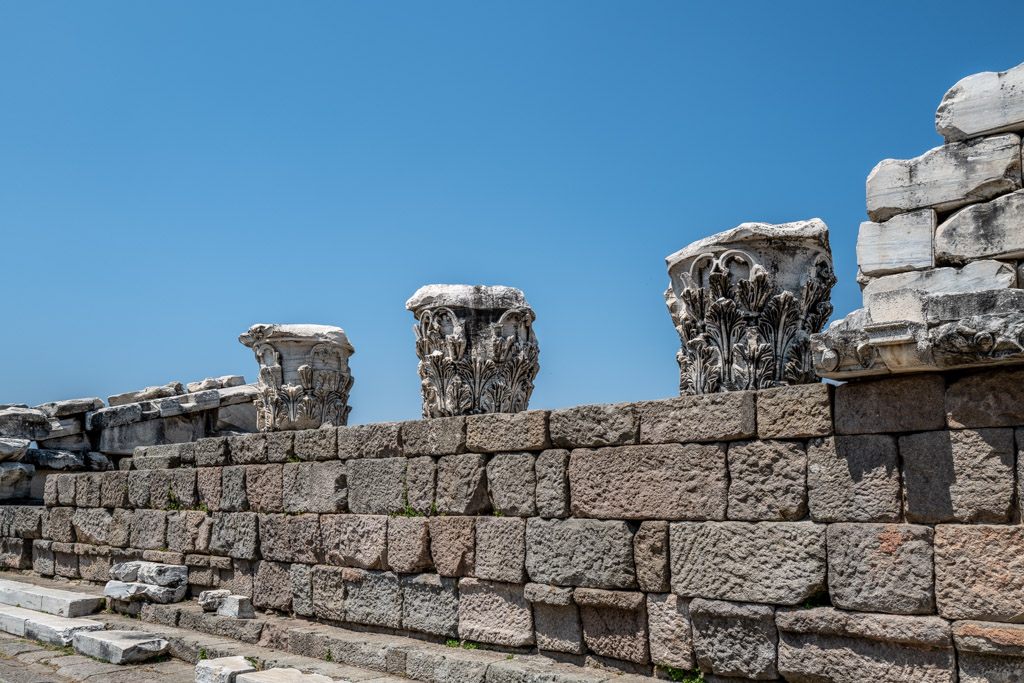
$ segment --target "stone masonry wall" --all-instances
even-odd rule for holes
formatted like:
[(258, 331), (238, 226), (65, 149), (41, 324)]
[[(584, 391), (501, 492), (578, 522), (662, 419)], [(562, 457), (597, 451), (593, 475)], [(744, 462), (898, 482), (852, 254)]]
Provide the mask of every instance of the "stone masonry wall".
[(220, 586), (251, 596), (257, 608), (385, 632), (406, 632), (432, 639), (456, 639), (644, 673), (699, 667), (706, 680), (1021, 680), (1024, 660), (1024, 559), (1020, 452), (1024, 437), (1024, 372), (1004, 369), (969, 374), (908, 376), (834, 386), (819, 384), (651, 401), (204, 439), (193, 443), (140, 448), (115, 471), (56, 475), (46, 479), (45, 506), (5, 506), (0, 561), (7, 568), (104, 583), (112, 563), (137, 558), (188, 565), (191, 593)]

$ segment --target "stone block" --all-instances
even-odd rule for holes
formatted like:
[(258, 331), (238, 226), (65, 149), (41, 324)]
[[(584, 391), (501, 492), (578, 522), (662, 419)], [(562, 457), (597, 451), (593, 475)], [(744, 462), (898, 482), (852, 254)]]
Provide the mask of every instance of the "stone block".
[(32, 570), (37, 573), (43, 576), (53, 576), (54, 572), (54, 555), (51, 546), (53, 541), (43, 540), (36, 540), (32, 542)]
[(315, 512), (324, 513), (343, 512), (347, 510), (348, 503), (347, 470), (344, 461), (329, 461), (325, 462), (309, 462), (289, 463), (283, 464), (283, 504), (286, 512), (294, 513)]
[(551, 412), (549, 425), (552, 443), (557, 447), (574, 448), (582, 448), (627, 445), (638, 443), (639, 419), (636, 404), (630, 403), (598, 404), (578, 406)]
[(505, 515), (528, 517), (536, 514), (536, 476), (534, 466), (535, 458), (531, 453), (521, 452), (519, 453), (498, 453), (491, 458), (486, 467), (487, 477), (487, 485), (492, 509), (497, 513)]
[(835, 428), (837, 434), (871, 434), (933, 430), (945, 427), (945, 418), (943, 407), (945, 384), (943, 376), (925, 374), (874, 380), (861, 380), (844, 384), (835, 388)]
[[(47, 476), (44, 483), (44, 492), (43, 497), (44, 505), (48, 507), (58, 506), (59, 502), (59, 496), (57, 486), (57, 475), (52, 475)], [(125, 485), (127, 488), (127, 479)]]
[(962, 264), (979, 259), (1019, 259), (1024, 257), (1024, 191), (1018, 191), (998, 198), (987, 203), (968, 206), (954, 214), (939, 226), (935, 234), (935, 257), (942, 264)]
[[(884, 297), (907, 292), (911, 303), (926, 295), (959, 295), (988, 290), (1005, 290), (1015, 287), (1017, 278), (1013, 265), (993, 260), (981, 260), (968, 263), (961, 268), (945, 267), (888, 275), (873, 279), (866, 283), (863, 290), (863, 298), (867, 305), (872, 320), (876, 322), (887, 322), (895, 320), (908, 320), (922, 322), (921, 313), (911, 313), (911, 305), (905, 298), (895, 303), (886, 302)], [(921, 304), (914, 304), (915, 309)]]
[(535, 642), (531, 609), (524, 596), (522, 585), (493, 582), (472, 578), (461, 578), (459, 582), (459, 637), (463, 639), (512, 647), (521, 647), (531, 645)]
[(169, 513), (167, 529), (167, 547), (170, 551), (187, 553), (196, 552), (204, 553), (208, 552), (212, 524), (210, 518), (206, 513), (196, 510), (187, 510)]
[(681, 669), (691, 669), (694, 665), (694, 656), (691, 627), (691, 622), (688, 601), (671, 594), (651, 594), (646, 595), (646, 607), (647, 611), (651, 661), (659, 664)]
[(54, 554), (54, 575), (71, 579), (76, 579), (80, 578), (79, 569), (79, 557), (75, 550), (75, 544), (57, 543), (55, 541), (51, 547)]
[(584, 640), (589, 650), (596, 655), (642, 664), (650, 662), (650, 651), (648, 645), (647, 617), (644, 594), (637, 592), (626, 592), (581, 588), (573, 593), (580, 610)]
[(934, 569), (932, 544), (934, 531), (929, 527), (905, 524), (861, 524), (839, 523), (828, 526), (827, 537), (829, 568), (828, 584), (832, 604), (842, 609), (900, 614), (928, 614), (934, 611), (935, 600), (933, 583)]
[(201, 439), (195, 442), (193, 448), (195, 459), (195, 463), (197, 467), (220, 467), (228, 464), (227, 449), (227, 439), (223, 437)]
[(933, 253), (933, 237), (936, 225), (936, 212), (931, 208), (897, 215), (884, 222), (864, 222), (860, 224), (857, 242), (857, 262), (862, 276), (875, 277), (913, 270), (932, 268), (936, 265)]
[[(49, 475), (55, 478), (57, 490), (57, 501), (60, 506), (75, 506), (76, 480), (76, 475), (70, 474), (61, 474), (59, 475)], [(146, 500), (148, 504), (148, 493)]]
[(150, 485), (149, 507), (154, 509), (167, 510), (171, 509), (171, 477), (172, 471), (167, 469), (154, 469), (149, 471), (150, 473), (148, 480)]
[(348, 489), (348, 506), (350, 511), (356, 514), (385, 514), (402, 512), (405, 507), (405, 492), (404, 485), (406, 464), (406, 458), (387, 458), (385, 459), (354, 459), (346, 462), (346, 469)]
[(1019, 680), (1024, 669), (1024, 626), (975, 621), (960, 621), (952, 625), (953, 639), (958, 653), (959, 679), (960, 683), (1010, 683)]
[(1024, 68), (1018, 66), (1003, 72), (981, 72), (966, 77), (958, 81), (945, 95), (936, 112), (936, 130), (950, 142), (1008, 131), (1018, 131), (1024, 129), (1024, 99), (1020, 94), (1024, 89)]
[(670, 524), (671, 592), (684, 597), (697, 597), (790, 605), (799, 603), (826, 587), (826, 545), (825, 526), (808, 522), (778, 523), (711, 522), (705, 523), (681, 522)]
[(403, 596), (402, 607), (402, 625), (404, 629), (426, 633), (439, 636), (458, 637), (458, 607), (459, 603), (456, 579), (445, 578), (435, 574), (419, 574), (400, 578)]
[(428, 537), (428, 522), (426, 517), (396, 517), (389, 519), (387, 527), (388, 542), (387, 549), (387, 558), (389, 566), (393, 571), (404, 574), (419, 572), (429, 569), (431, 565)]
[(311, 571), (311, 580), (313, 609), (315, 616), (319, 618), (340, 621), (345, 620), (345, 587), (342, 568), (319, 565), (313, 567)]
[(641, 591), (656, 593), (669, 591), (668, 542), (668, 521), (646, 521), (641, 523), (633, 539), (633, 552), (637, 583)]
[(697, 665), (706, 678), (710, 675), (723, 677), (762, 680), (777, 678), (776, 653), (778, 637), (774, 619), (775, 609), (769, 605), (748, 604), (696, 598), (690, 602), (689, 607), (692, 629), (693, 647)]
[(160, 510), (135, 510), (134, 517), (131, 529), (131, 546), (135, 548), (157, 550), (166, 548), (167, 512)]
[(532, 451), (541, 450), (551, 445), (548, 434), (548, 425), (549, 411), (540, 410), (515, 413), (489, 413), (467, 416), (466, 421), (466, 449), (473, 452), (488, 453), (510, 451)]
[(526, 568), (531, 580), (535, 582), (567, 586), (580, 586), (596, 588), (630, 588), (635, 586), (633, 555), (633, 535), (626, 522), (581, 519), (553, 520), (530, 518), (526, 525)]
[(204, 506), (210, 511), (220, 511), (223, 472), (221, 467), (209, 467), (207, 468), (197, 468), (196, 473), (197, 499), (199, 505)]
[(355, 567), (366, 569), (383, 569), (387, 567), (387, 537), (388, 517), (383, 515), (376, 516), (364, 515), (322, 515), (320, 519), (321, 531), (328, 564)]
[(832, 387), (824, 383), (786, 386), (762, 390), (757, 393), (757, 422), (758, 436), (763, 439), (793, 439), (826, 436), (833, 434), (832, 419)]
[(269, 464), (267, 465), (253, 465), (247, 466), (245, 476), (247, 501), (250, 510), (258, 512), (283, 512), (282, 492), (283, 488), (282, 475), (282, 464)]
[(489, 502), (486, 484), (486, 456), (479, 454), (464, 454), (441, 457), (438, 462), (435, 502), (438, 513), (444, 515), (474, 515), (488, 511)]
[(342, 459), (365, 458), (384, 458), (397, 457), (402, 455), (400, 423), (392, 422), (339, 427), (337, 434), (337, 441), (338, 457)]
[(405, 455), (410, 456), (439, 456), (466, 453), (466, 417), (453, 417), (428, 419), (404, 422), (400, 424), (402, 445)]
[(475, 517), (457, 516), (439, 516), (430, 518), (429, 523), (430, 551), (432, 560), (439, 575), (449, 577), (473, 576), (475, 561)]
[(236, 465), (222, 467), (222, 480), (220, 509), (224, 511), (233, 512), (245, 511), (249, 510), (246, 488), (245, 476), (247, 468), (243, 466)]
[(260, 555), (263, 559), (282, 562), (288, 562), (292, 561), (291, 538), (289, 530), (289, 519), (287, 515), (279, 514), (259, 514), (257, 518), (259, 527)]
[(266, 436), (261, 433), (227, 437), (227, 446), (230, 462), (235, 465), (267, 464), (267, 443)]
[(130, 503), (128, 493), (128, 472), (107, 472), (100, 475), (100, 491), (101, 505), (106, 508), (121, 508), (128, 507)]
[(755, 392), (724, 392), (637, 403), (640, 425), (640, 443), (645, 444), (725, 441), (753, 437), (756, 433)]
[(237, 656), (223, 657), (197, 661), (195, 683), (235, 683), (237, 675), (257, 671), (244, 656)]
[(287, 612), (291, 610), (292, 600), (290, 565), (284, 563), (269, 561), (262, 561), (257, 563), (252, 602), (254, 607), (258, 609), (270, 609)]
[(476, 542), (474, 575), (480, 579), (513, 583), (523, 583), (525, 579), (525, 540), (526, 520), (514, 517), (481, 517), (477, 519), (475, 531)]
[(217, 616), (222, 617), (228, 617), (232, 619), (251, 619), (255, 617), (254, 609), (250, 598), (245, 595), (228, 595), (217, 609)]
[(952, 683), (956, 681), (955, 660), (948, 622), (935, 617), (885, 615), (845, 612), (829, 607), (810, 609), (781, 609), (776, 612), (776, 623), (779, 631), (778, 672), (785, 680), (824, 680), (849, 683), (871, 680), (900, 681), (924, 681), (930, 683)]
[(236, 513), (215, 513), (212, 517), (212, 528), (210, 544), (210, 550), (211, 554), (243, 560), (255, 560), (258, 556), (259, 545), (258, 522), (256, 513), (246, 512)]
[(945, 407), (946, 419), (951, 428), (975, 428), (1024, 426), (1024, 369), (999, 368), (994, 370), (974, 373), (951, 381), (945, 396)]
[(884, 221), (896, 215), (923, 208), (932, 208), (940, 212), (947, 212), (968, 204), (988, 199), (1021, 188), (1021, 158), (1020, 139), (1014, 134), (1005, 134), (969, 142), (948, 144), (933, 149), (921, 156), (907, 160), (886, 159), (875, 166), (867, 178), (867, 209), (869, 218), (874, 221)]
[(80, 631), (73, 636), (73, 649), (80, 654), (117, 665), (143, 661), (162, 654), (168, 650), (169, 642), (155, 634), (136, 631), (107, 630), (109, 631)]
[(75, 542), (75, 534), (73, 522), (73, 517), (75, 513), (75, 508), (67, 507), (58, 507), (50, 509), (49, 519), (48, 523), (50, 540), (60, 542), (71, 543)]
[(101, 492), (99, 475), (93, 474), (77, 474), (75, 477), (76, 484), (75, 503), (78, 507), (99, 507), (101, 502)]
[(822, 522), (848, 521), (865, 522), (888, 522), (899, 521), (902, 508), (897, 442), (894, 437), (886, 435), (854, 435), (811, 440), (808, 445), (808, 501), (811, 518)]
[(577, 449), (572, 452), (568, 471), (571, 495), (571, 508), (573, 516), (618, 519), (724, 519), (726, 514), (728, 478), (725, 447), (720, 444), (669, 444), (661, 445), (627, 446), (596, 449)]
[(1009, 521), (1014, 501), (1014, 456), (1013, 433), (1010, 429), (966, 430), (924, 432), (900, 437), (899, 445), (903, 466), (903, 490), (906, 519), (911, 522), (932, 523), (951, 521), (996, 523)]
[(291, 561), (309, 564), (318, 564), (324, 560), (324, 549), (320, 527), (320, 516), (314, 513), (311, 513), (287, 517)]
[(173, 506), (185, 508), (192, 508), (197, 504), (196, 471), (194, 468), (179, 468), (170, 472), (169, 483), (169, 494), (172, 498), (171, 502)]
[(131, 545), (131, 535), (135, 517), (133, 511), (129, 509), (119, 508), (113, 511), (111, 520), (111, 524), (108, 536), (108, 541), (109, 545), (121, 548), (125, 548)]
[(334, 460), (338, 458), (337, 441), (338, 429), (331, 427), (325, 427), (320, 429), (302, 430), (294, 432), (294, 448), (295, 456), (304, 461), (317, 461)]
[(739, 520), (796, 521), (807, 515), (807, 458), (804, 443), (797, 441), (769, 440), (735, 441), (728, 445), (728, 515), (730, 519)]
[(293, 431), (285, 431), (283, 432), (272, 432), (264, 434), (267, 444), (267, 463), (283, 463), (295, 458), (294, 445), (295, 440)]
[(570, 500), (567, 474), (570, 457), (569, 451), (558, 449), (548, 449), (537, 455), (535, 465), (537, 514), (542, 517), (551, 518), (562, 518), (570, 516), (569, 505)]
[(75, 538), (82, 543), (98, 545), (107, 545), (112, 513), (104, 508), (76, 508), (71, 521), (75, 531)]
[(1019, 579), (1024, 569), (1024, 527), (1015, 526), (961, 525), (938, 525), (935, 529), (934, 549), (936, 602), (939, 615), (948, 619), (965, 619), (1017, 623), (1024, 622), (1024, 585)]
[(23, 539), (15, 538), (2, 538), (0, 541), (0, 567), (12, 569), (29, 569), (32, 565), (32, 547), (31, 542)]
[(392, 628), (402, 628), (402, 591), (399, 576), (390, 572), (345, 568), (343, 572), (345, 587), (345, 620), (353, 623)]
[(289, 570), (289, 579), (291, 592), (292, 610), (297, 616), (315, 616), (311, 578), (312, 574), (312, 566), (307, 564), (292, 563)]

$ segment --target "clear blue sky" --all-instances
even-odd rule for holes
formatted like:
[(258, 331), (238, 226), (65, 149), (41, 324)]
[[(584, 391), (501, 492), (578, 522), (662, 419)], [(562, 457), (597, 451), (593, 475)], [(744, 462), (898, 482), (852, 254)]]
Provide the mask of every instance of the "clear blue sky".
[(351, 2), (0, 2), (0, 225), (3, 289), (0, 338), (0, 402), (34, 403), (226, 374), (256, 375), (256, 362), (235, 337), (255, 322), (308, 322), (343, 326), (355, 346), (352, 423), (419, 417), (419, 389), (407, 297), (426, 283), (505, 284), (521, 288), (536, 311), (541, 366), (531, 407), (544, 408), (671, 396), (677, 392), (676, 336), (664, 304), (665, 256), (699, 238), (748, 221), (784, 222), (818, 216), (830, 226), (839, 282), (832, 296), (838, 316), (859, 306), (854, 248), (867, 173), (883, 157), (913, 157), (940, 143), (932, 116), (945, 90), (968, 73), (1009, 68), (1023, 62), (1024, 3), (926, 2), (688, 3), (679, 1)]

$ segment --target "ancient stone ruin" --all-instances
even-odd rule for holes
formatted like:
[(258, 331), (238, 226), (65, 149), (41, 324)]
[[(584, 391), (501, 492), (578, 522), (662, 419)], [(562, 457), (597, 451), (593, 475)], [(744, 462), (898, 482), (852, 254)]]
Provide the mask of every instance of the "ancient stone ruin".
[[(533, 311), (513, 288), (429, 285), (410, 298), (425, 419), (347, 426), (350, 346), (340, 328), (259, 324), (241, 337), (260, 363), (258, 386), (234, 378), (152, 388), (128, 396), (0, 408), (0, 456), (3, 462), (0, 550), (0, 626), (64, 645), (82, 640), (81, 651), (119, 658), (163, 651), (198, 664), (198, 680), (331, 680), (312, 671), (343, 665), (418, 681), (453, 682), (698, 680), (828, 681), (999, 682), (1024, 681), (1024, 367), (1022, 270), (1024, 238), (1020, 134), (1024, 133), (1024, 64), (1008, 72), (967, 77), (945, 95), (935, 120), (947, 143), (913, 160), (883, 160), (867, 178), (868, 221), (861, 225), (857, 254), (865, 306), (820, 331), (832, 312), (828, 294), (835, 280), (824, 223), (816, 220), (777, 226), (749, 223), (698, 242), (669, 257), (667, 303), (681, 341), (679, 398), (527, 411), (538, 366)], [(136, 612), (152, 635), (103, 630), (96, 599), (75, 602), (30, 582), (107, 590), (114, 611)], [(91, 622), (55, 625), (23, 607), (48, 601)], [(245, 648), (258, 648), (279, 673), (260, 672)]]

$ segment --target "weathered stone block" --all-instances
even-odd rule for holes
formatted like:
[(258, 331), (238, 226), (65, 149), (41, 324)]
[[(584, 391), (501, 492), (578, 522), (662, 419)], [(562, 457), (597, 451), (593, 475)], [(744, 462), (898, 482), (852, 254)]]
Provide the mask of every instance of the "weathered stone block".
[(203, 553), (208, 552), (212, 523), (211, 519), (205, 512), (194, 510), (187, 510), (169, 513), (167, 528), (167, 547), (169, 551), (186, 553), (197, 552)]
[(959, 676), (960, 683), (1010, 683), (1019, 680), (1024, 669), (1024, 626), (975, 621), (959, 621), (952, 626), (953, 639), (958, 653)]
[(400, 435), (400, 423), (393, 422), (339, 427), (337, 434), (337, 443), (338, 457), (342, 459), (365, 458), (384, 458), (397, 457), (403, 455)]
[(256, 433), (227, 437), (227, 446), (230, 462), (234, 465), (267, 464), (267, 442), (264, 433)]
[(284, 563), (268, 561), (262, 561), (257, 563), (252, 602), (257, 609), (271, 609), (281, 611), (290, 611), (292, 603), (290, 565)]
[(309, 564), (318, 564), (324, 560), (324, 554), (319, 515), (311, 513), (288, 517), (288, 527), (291, 561)]
[(320, 519), (321, 531), (328, 564), (356, 567), (367, 569), (382, 569), (387, 567), (387, 532), (388, 516), (352, 515), (322, 515)]
[(544, 451), (537, 456), (535, 464), (537, 514), (542, 517), (551, 518), (563, 518), (569, 516), (569, 493), (567, 472), (571, 454), (567, 450), (555, 449), (550, 449)]
[(431, 567), (428, 538), (428, 520), (424, 517), (394, 517), (389, 520), (387, 532), (388, 537), (387, 558), (390, 568), (396, 572), (407, 574), (423, 571)]
[(129, 503), (128, 494), (128, 473), (117, 471), (115, 472), (107, 472), (100, 475), (100, 486), (101, 506), (108, 508), (121, 508), (128, 507)]
[(550, 416), (549, 425), (552, 443), (557, 447), (578, 448), (613, 446), (634, 444), (638, 442), (639, 421), (636, 403), (619, 403), (617, 404), (599, 404), (579, 406), (553, 411)]
[(860, 224), (857, 242), (857, 262), (862, 275), (873, 277), (919, 269), (934, 268), (933, 240), (936, 224), (936, 212), (932, 209), (923, 209), (898, 215), (882, 223), (874, 222), (864, 222)]
[(453, 637), (458, 636), (458, 606), (459, 602), (456, 579), (444, 578), (436, 574), (420, 574), (411, 576), (404, 576), (400, 578), (403, 597), (402, 606), (402, 628), (440, 636)]
[(221, 467), (205, 467), (196, 469), (197, 498), (200, 505), (204, 505), (208, 511), (220, 511), (223, 472)]
[(639, 592), (626, 592), (581, 588), (574, 592), (575, 599), (580, 608), (584, 640), (590, 651), (600, 656), (642, 664), (650, 662), (650, 651), (648, 645), (647, 617), (644, 594)]
[(167, 512), (160, 510), (135, 510), (134, 517), (131, 529), (131, 546), (140, 549), (158, 550), (166, 547)]
[(320, 429), (299, 430), (294, 433), (294, 448), (295, 456), (304, 461), (319, 461), (334, 460), (338, 458), (337, 441), (338, 429), (331, 427), (324, 427)]
[(947, 422), (951, 428), (975, 428), (1024, 426), (1024, 369), (999, 368), (995, 370), (980, 372), (951, 381), (945, 396), (945, 409)]
[(824, 383), (813, 384), (786, 386), (763, 390), (757, 392), (757, 420), (758, 436), (763, 439), (791, 439), (826, 436), (832, 435), (832, 387)]
[(646, 444), (726, 441), (754, 437), (756, 433), (756, 423), (755, 392), (724, 392), (637, 403), (640, 422), (640, 443)]
[(241, 560), (255, 560), (258, 556), (259, 543), (258, 530), (258, 519), (256, 513), (246, 512), (237, 513), (215, 513), (212, 518), (212, 528), (210, 544), (210, 550), (211, 554), (230, 557)]
[(405, 506), (404, 491), (405, 470), (407, 462), (405, 458), (388, 458), (384, 459), (354, 459), (346, 462), (349, 510), (356, 514), (385, 514), (402, 512)]
[(248, 502), (245, 482), (246, 466), (235, 466), (227, 466), (222, 468), (222, 483), (220, 508), (225, 511), (248, 511)]
[(471, 451), (484, 453), (508, 451), (530, 451), (541, 450), (551, 445), (548, 435), (548, 425), (549, 411), (540, 410), (515, 413), (489, 413), (467, 416), (466, 421), (466, 448)]
[(1019, 579), (1024, 569), (1024, 527), (1015, 526), (961, 525), (940, 525), (935, 528), (934, 554), (935, 558), (935, 588), (938, 613), (948, 619), (969, 619), (1002, 622), (1024, 622), (1024, 585)]
[(295, 513), (316, 512), (323, 513), (344, 512), (348, 508), (347, 469), (343, 461), (329, 461), (325, 462), (284, 463), (282, 472), (283, 504), (286, 512)]
[(1018, 191), (995, 199), (987, 203), (968, 206), (954, 214), (939, 226), (935, 234), (935, 257), (942, 263), (960, 264), (981, 259), (1019, 259), (1024, 257), (1024, 197), (1024, 191)]
[(911, 522), (933, 523), (949, 521), (974, 522), (1006, 522), (1011, 518), (1014, 495), (1014, 456), (1013, 433), (1011, 429), (980, 429), (976, 430), (937, 431), (900, 436), (899, 445), (903, 463), (903, 490), (906, 518)]
[(342, 570), (345, 583), (345, 617), (346, 621), (367, 625), (400, 628), (402, 624), (402, 592), (399, 578), (395, 573), (346, 568)]
[(345, 620), (345, 586), (343, 578), (343, 568), (319, 565), (313, 567), (311, 573), (311, 580), (313, 609), (315, 616), (319, 618), (340, 621)]
[(282, 464), (269, 464), (267, 465), (253, 465), (247, 466), (245, 475), (247, 500), (250, 510), (260, 512), (283, 512), (282, 492), (283, 488), (282, 475)]
[(1003, 72), (982, 72), (968, 76), (958, 81), (945, 95), (936, 112), (936, 130), (949, 141), (959, 141), (984, 135), (1024, 129), (1024, 99), (1019, 95), (1024, 89), (1024, 68), (1018, 66)]
[(730, 519), (745, 520), (791, 521), (803, 518), (807, 512), (807, 456), (802, 442), (774, 440), (735, 441), (728, 445), (728, 466), (729, 474), (728, 497), (728, 514)]
[(54, 572), (54, 555), (51, 546), (53, 541), (43, 540), (36, 540), (32, 542), (32, 570), (37, 573), (43, 576), (53, 576)]
[(487, 465), (487, 485), (492, 509), (498, 514), (528, 517), (536, 514), (535, 496), (537, 483), (534, 467), (535, 458), (531, 453), (500, 453), (492, 457)]
[(816, 521), (829, 522), (837, 521), (884, 522), (899, 521), (901, 513), (901, 494), (896, 439), (886, 435), (853, 435), (810, 440), (808, 447), (808, 500), (811, 517)]
[(633, 545), (634, 561), (638, 587), (645, 592), (665, 592), (669, 590), (668, 544), (668, 521), (646, 521), (642, 523), (634, 536)]
[(121, 548), (125, 548), (131, 545), (131, 539), (132, 529), (134, 522), (134, 513), (131, 509), (118, 508), (113, 511), (110, 529), (108, 535), (108, 541), (109, 545)]
[(581, 586), (597, 588), (630, 588), (635, 586), (633, 555), (633, 535), (628, 525), (622, 521), (607, 521), (582, 519), (550, 520), (531, 518), (526, 523), (526, 568), (531, 580), (535, 582), (567, 586)]
[(430, 514), (434, 505), (437, 466), (434, 458), (427, 456), (408, 458), (405, 479), (405, 489), (406, 503), (410, 509), (423, 515)]
[(51, 547), (54, 554), (54, 575), (74, 579), (80, 578), (78, 563), (79, 563), (79, 557), (76, 551), (75, 544), (54, 542)]
[(291, 537), (289, 530), (289, 520), (288, 515), (278, 514), (257, 514), (260, 546), (260, 555), (263, 559), (281, 562), (292, 562)]
[(459, 638), (514, 647), (528, 646), (535, 642), (531, 609), (523, 594), (523, 585), (492, 582), (471, 578), (464, 578), (459, 580)]
[(573, 588), (559, 588), (549, 585), (530, 583), (524, 587), (524, 596), (533, 606), (533, 611), (537, 644), (540, 650), (581, 654), (585, 651), (579, 610), (573, 599)]
[(843, 609), (901, 614), (927, 614), (934, 611), (934, 595), (933, 580), (934, 570), (932, 544), (933, 531), (930, 527), (904, 524), (856, 524), (840, 523), (828, 525), (827, 538), (829, 569), (828, 585), (833, 605)]
[(945, 391), (945, 382), (941, 375), (924, 374), (878, 380), (860, 380), (835, 387), (835, 429), (837, 434), (872, 434), (919, 431), (942, 429), (945, 425), (943, 406)]
[(650, 646), (650, 659), (655, 663), (682, 669), (691, 669), (694, 665), (694, 656), (691, 627), (691, 622), (688, 601), (671, 594), (652, 594), (646, 595), (646, 601)]
[(196, 441), (193, 448), (195, 456), (195, 463), (197, 467), (220, 467), (228, 464), (227, 449), (227, 439), (224, 437), (202, 439)]
[(402, 422), (401, 429), (402, 447), (406, 456), (430, 455), (437, 456), (466, 453), (466, 417), (448, 417)]
[(76, 541), (73, 521), (73, 517), (75, 513), (75, 508), (69, 507), (59, 507), (50, 509), (49, 519), (48, 523), (50, 540), (67, 543), (72, 543)]
[[(59, 475), (49, 475), (56, 479), (56, 483), (58, 500), (58, 504), (62, 506), (75, 506), (76, 480), (76, 475), (70, 474), (61, 474)], [(148, 485), (146, 489), (147, 493), (145, 501), (140, 507), (145, 507), (148, 503)]]
[(475, 554), (475, 517), (453, 516), (438, 516), (429, 519), (429, 530), (431, 557), (440, 576), (453, 577), (470, 576), (474, 574)]
[(109, 510), (102, 508), (76, 508), (71, 521), (75, 531), (75, 538), (82, 543), (98, 545), (107, 545), (112, 514)]
[(476, 524), (475, 576), (480, 579), (513, 583), (523, 583), (525, 579), (525, 540), (526, 520), (514, 517), (479, 517)]
[(776, 653), (778, 637), (774, 619), (775, 609), (771, 606), (711, 600), (696, 598), (689, 605), (692, 628), (693, 646), (697, 664), (706, 678), (710, 675), (760, 680), (777, 678)]
[(196, 475), (196, 470), (193, 468), (180, 468), (171, 471), (169, 481), (169, 493), (172, 497), (172, 505), (177, 507), (190, 508), (195, 506), (197, 502)]
[(312, 586), (312, 566), (307, 564), (293, 563), (289, 569), (289, 576), (292, 605), (292, 611), (299, 616), (315, 616)]
[(148, 479), (150, 484), (149, 507), (154, 509), (167, 510), (171, 508), (171, 480), (172, 470), (164, 469), (149, 470), (150, 474)]
[[(488, 511), (489, 502), (486, 486), (486, 456), (478, 454), (465, 454), (442, 457), (438, 460), (436, 499), (437, 512), (443, 515), (473, 515)], [(444, 418), (448, 419), (463, 419), (461, 418)]]
[(824, 525), (803, 522), (779, 523), (710, 522), (706, 523), (681, 522), (670, 524), (671, 592), (684, 597), (697, 597), (790, 605), (798, 603), (826, 587), (826, 538)]
[(0, 567), (14, 569), (29, 569), (32, 565), (32, 547), (31, 542), (23, 539), (15, 538), (2, 538), (0, 541)]
[(572, 512), (573, 516), (621, 519), (725, 519), (728, 481), (725, 447), (719, 444), (669, 444), (657, 446), (630, 446), (593, 449), (577, 449), (572, 452), (569, 468)]
[(80, 507), (99, 507), (101, 502), (101, 492), (99, 475), (93, 474), (77, 474), (75, 477), (76, 483), (75, 504)]

